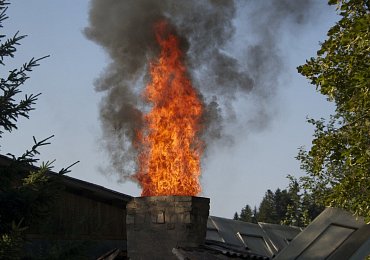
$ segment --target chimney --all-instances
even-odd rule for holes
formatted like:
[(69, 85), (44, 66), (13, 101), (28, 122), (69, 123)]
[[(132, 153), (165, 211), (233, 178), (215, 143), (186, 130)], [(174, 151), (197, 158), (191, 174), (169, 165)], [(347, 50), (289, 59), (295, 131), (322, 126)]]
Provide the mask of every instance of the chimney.
[(189, 196), (154, 196), (152, 197), (137, 197), (132, 199), (127, 205), (127, 217), (126, 221), (127, 227), (127, 250), (129, 259), (176, 259), (171, 250), (179, 246), (186, 247), (196, 247), (204, 243), (207, 227), (207, 221), (209, 213), (209, 198)]

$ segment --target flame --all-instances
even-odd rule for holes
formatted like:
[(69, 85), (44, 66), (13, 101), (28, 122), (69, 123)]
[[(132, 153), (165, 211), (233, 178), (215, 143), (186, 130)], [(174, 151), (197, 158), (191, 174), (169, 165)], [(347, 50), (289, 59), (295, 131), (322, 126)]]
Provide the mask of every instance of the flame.
[(161, 49), (158, 60), (151, 62), (150, 67), (151, 80), (144, 90), (144, 96), (152, 107), (151, 111), (144, 116), (145, 127), (137, 135), (137, 142), (139, 146), (138, 169), (136, 176), (142, 188), (142, 196), (180, 195), (195, 196), (201, 192), (199, 179), (200, 175), (200, 159), (202, 152), (202, 141), (197, 137), (201, 128), (200, 120), (203, 111), (202, 104), (195, 89), (194, 90), (183, 62), (183, 54), (180, 48), (179, 38), (172, 32), (166, 21), (160, 21), (154, 25), (156, 39)]

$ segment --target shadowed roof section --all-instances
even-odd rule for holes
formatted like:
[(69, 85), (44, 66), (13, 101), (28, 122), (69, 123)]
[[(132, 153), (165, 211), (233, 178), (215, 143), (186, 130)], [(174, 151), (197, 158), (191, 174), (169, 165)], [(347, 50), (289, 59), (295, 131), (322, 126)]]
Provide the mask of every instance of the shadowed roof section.
[(362, 217), (357, 218), (350, 213), (340, 209), (332, 208), (328, 208), (320, 215), (304, 230), (298, 227), (284, 226), (275, 224), (261, 223), (257, 224), (211, 216), (209, 217), (207, 225), (207, 235), (205, 245), (197, 248), (175, 248), (173, 252), (179, 259), (277, 259), (327, 259), (331, 260), (338, 259), (363, 259), (370, 254), (370, 225), (366, 225)]
[(184, 247), (173, 248), (173, 254), (179, 259), (255, 259), (263, 260), (272, 259), (278, 251), (287, 246), (294, 237), (301, 232), (300, 228), (296, 227), (276, 225), (277, 224), (258, 223), (258, 224), (218, 217), (210, 216), (207, 223), (207, 232), (205, 244), (196, 248)]
[(369, 225), (366, 225), (362, 217), (357, 217), (357, 218), (347, 211), (335, 208), (326, 208), (323, 212), (284, 249), (277, 255), (275, 259), (348, 259), (363, 259), (370, 254), (370, 247), (365, 246), (370, 244), (370, 230)]
[[(122, 206), (122, 202), (127, 203), (132, 197), (128, 195), (106, 188), (102, 186), (85, 181), (68, 176), (59, 174), (50, 170), (47, 175), (53, 178), (58, 178), (62, 183), (67, 191), (83, 196), (91, 198), (95, 200), (106, 202), (117, 205)], [(0, 165), (6, 166), (10, 165), (13, 161), (13, 159), (3, 155), (0, 155)], [(37, 170), (39, 167), (29, 165), (29, 170)]]

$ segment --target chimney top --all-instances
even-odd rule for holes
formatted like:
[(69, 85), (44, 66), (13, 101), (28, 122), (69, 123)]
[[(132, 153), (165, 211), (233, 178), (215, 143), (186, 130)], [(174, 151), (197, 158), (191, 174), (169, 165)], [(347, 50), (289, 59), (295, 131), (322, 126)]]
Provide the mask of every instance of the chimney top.
[(179, 246), (190, 247), (195, 247), (204, 244), (207, 228), (207, 221), (209, 213), (209, 198), (189, 196), (153, 196), (151, 197), (134, 197), (127, 205), (127, 233), (128, 245), (127, 243), (128, 256), (132, 259), (176, 259), (171, 250)]

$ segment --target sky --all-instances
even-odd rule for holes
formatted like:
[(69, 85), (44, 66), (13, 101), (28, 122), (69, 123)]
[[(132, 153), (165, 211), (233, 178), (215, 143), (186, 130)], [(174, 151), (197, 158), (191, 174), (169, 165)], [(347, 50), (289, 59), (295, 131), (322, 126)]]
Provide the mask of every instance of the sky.
[[(2, 34), (10, 36), (17, 32), (28, 35), (21, 43), (13, 60), (5, 60), (6, 66), (1, 68), (1, 76), (11, 69), (17, 68), (30, 59), (50, 55), (30, 74), (30, 78), (22, 88), (23, 93), (42, 93), (29, 120), (21, 118), (18, 123), (18, 130), (3, 135), (0, 150), (2, 154), (12, 153), (17, 156), (33, 145), (32, 136), (39, 140), (55, 134), (50, 145), (41, 148), (40, 161), (51, 161), (55, 159), (54, 166), (55, 171), (78, 161), (69, 176), (91, 182), (133, 196), (140, 196), (140, 188), (133, 182), (119, 182), (117, 174), (107, 171), (109, 157), (102, 143), (102, 124), (99, 118), (99, 108), (104, 93), (94, 91), (94, 84), (111, 60), (102, 47), (85, 37), (83, 31), (89, 24), (90, 1), (71, 1), (29, 0), (12, 2), (7, 12), (9, 18), (3, 22)], [(262, 105), (267, 106), (268, 116), (260, 114), (258, 100), (253, 99), (253, 95), (242, 95), (234, 99), (231, 105), (233, 109), (233, 119), (225, 120), (225, 131), (227, 138), (213, 142), (208, 147), (207, 156), (202, 159), (202, 191), (200, 195), (211, 198), (211, 215), (232, 218), (234, 213), (246, 205), (258, 206), (267, 189), (286, 188), (288, 184), (287, 175), (301, 176), (303, 174), (295, 157), (301, 145), (309, 147), (312, 139), (313, 128), (305, 121), (307, 116), (315, 118), (326, 117), (333, 111), (333, 106), (311, 86), (307, 80), (297, 73), (296, 67), (315, 55), (328, 30), (338, 18), (333, 7), (329, 7), (323, 1), (317, 0), (311, 17), (304, 26), (298, 27), (286, 25), (276, 32), (279, 36), (274, 44), (279, 53), (283, 64), (276, 79), (276, 87)], [(243, 5), (237, 5), (236, 17), (233, 23), (236, 29), (234, 48), (236, 56), (249, 42), (257, 41), (256, 35), (253, 31)], [(263, 117), (268, 118), (256, 126), (253, 121)], [(264, 20), (262, 11), (261, 21), (256, 20), (257, 24)], [(267, 9), (270, 1), (264, 0)]]

